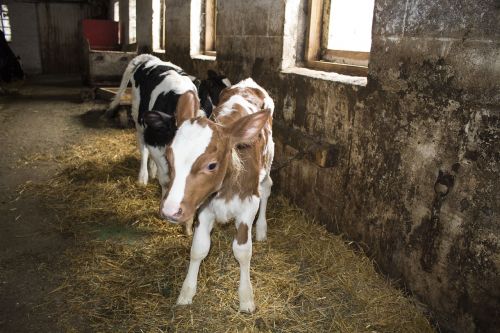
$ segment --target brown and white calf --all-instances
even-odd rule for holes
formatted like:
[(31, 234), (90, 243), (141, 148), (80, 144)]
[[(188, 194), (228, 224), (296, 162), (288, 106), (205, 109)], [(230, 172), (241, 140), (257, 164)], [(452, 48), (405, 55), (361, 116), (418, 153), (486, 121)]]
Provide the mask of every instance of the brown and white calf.
[(265, 212), (272, 185), (270, 175), (271, 166), (274, 155), (274, 143), (272, 137), (272, 116), (275, 104), (266, 91), (250, 78), (222, 91), (220, 98), (221, 103), (214, 111), (214, 121), (206, 118), (177, 119), (182, 122), (171, 144), (166, 151), (170, 174), (170, 181), (166, 194), (161, 202), (160, 215), (174, 223), (183, 223), (193, 218), (198, 209), (198, 223), (195, 227), (192, 243), (189, 269), (177, 301), (179, 305), (190, 304), (197, 288), (197, 277), (201, 262), (209, 252), (210, 244), (210, 234), (215, 222), (225, 223), (234, 218), (236, 226), (236, 233), (232, 246), (234, 254), (240, 266), (239, 298), (241, 311), (252, 313), (255, 309), (252, 286), (250, 279), (250, 262), (252, 254), (252, 225), (258, 211), (259, 214), (256, 224), (256, 240), (266, 240), (267, 227)]

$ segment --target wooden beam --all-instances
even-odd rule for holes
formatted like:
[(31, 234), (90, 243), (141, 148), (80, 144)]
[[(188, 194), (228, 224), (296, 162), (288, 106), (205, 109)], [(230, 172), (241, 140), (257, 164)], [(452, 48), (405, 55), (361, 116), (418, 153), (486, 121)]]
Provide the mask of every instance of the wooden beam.
[(368, 66), (370, 56), (369, 52), (348, 51), (342, 50), (324, 50), (322, 53), (322, 60), (335, 63), (352, 65), (361, 66)]
[(357, 60), (369, 60), (370, 56), (370, 52), (353, 51), (337, 50), (333, 50), (327, 49), (329, 50), (325, 50), (325, 56), (334, 57), (340, 57), (352, 59)]
[(309, 0), (309, 10), (307, 30), (306, 36), (306, 40), (305, 61), (312, 61), (319, 60), (321, 55), (321, 47), (322, 25), (323, 4), (323, 0)]
[(205, 55), (207, 51), (215, 51), (215, 40), (216, 34), (215, 36), (216, 22), (216, 0), (206, 0), (205, 9)]
[(367, 76), (368, 72), (368, 66), (362, 66), (343, 64), (329, 62), (323, 61), (309, 61), (305, 63), (307, 67), (324, 71), (335, 72), (340, 74), (356, 76)]

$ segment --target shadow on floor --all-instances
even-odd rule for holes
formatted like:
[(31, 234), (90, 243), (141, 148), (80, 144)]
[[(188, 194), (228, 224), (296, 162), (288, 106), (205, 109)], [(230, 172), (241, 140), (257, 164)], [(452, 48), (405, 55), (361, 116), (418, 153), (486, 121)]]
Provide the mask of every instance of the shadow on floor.
[(113, 117), (109, 118), (104, 115), (107, 105), (103, 105), (102, 108), (94, 109), (86, 112), (76, 117), (84, 127), (96, 129), (115, 128), (123, 129), (128, 128), (135, 128), (134, 123), (127, 109), (118, 109)]

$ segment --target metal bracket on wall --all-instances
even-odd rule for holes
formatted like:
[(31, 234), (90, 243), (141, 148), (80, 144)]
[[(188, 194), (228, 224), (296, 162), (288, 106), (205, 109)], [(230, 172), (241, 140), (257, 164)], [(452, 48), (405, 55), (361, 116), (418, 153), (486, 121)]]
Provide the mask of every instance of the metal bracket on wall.
[(297, 150), (296, 154), (287, 160), (277, 165), (272, 168), (273, 171), (281, 169), (289, 165), (292, 161), (304, 158), (322, 168), (329, 168), (337, 166), (341, 150), (339, 145), (320, 141), (312, 138), (303, 132), (288, 125), (283, 124), (280, 120), (275, 120), (273, 123), (273, 132), (275, 133), (276, 137), (282, 144), (287, 145)]

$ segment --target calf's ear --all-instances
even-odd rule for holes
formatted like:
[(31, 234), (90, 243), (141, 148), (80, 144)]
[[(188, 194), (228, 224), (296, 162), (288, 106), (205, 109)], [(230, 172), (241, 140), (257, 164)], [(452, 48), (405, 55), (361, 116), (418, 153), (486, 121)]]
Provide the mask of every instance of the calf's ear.
[(221, 79), (222, 84), (226, 86), (227, 87), (231, 87), (232, 84), (231, 84), (230, 80), (226, 77), (225, 77)]
[(175, 114), (177, 127), (180, 127), (183, 122), (191, 118), (195, 118), (197, 113), (200, 108), (200, 103), (197, 95), (192, 91), (187, 91), (179, 97), (176, 108), (176, 112)]
[(271, 109), (266, 109), (261, 111), (251, 114), (241, 118), (232, 124), (228, 130), (231, 140), (232, 145), (242, 144), (246, 144), (251, 143), (260, 132), (268, 120), (271, 115)]
[(155, 111), (149, 111), (144, 114), (144, 121), (147, 125), (149, 127), (153, 129), (157, 129), (165, 127), (167, 122), (171, 119), (171, 116), (167, 115), (167, 114)]

